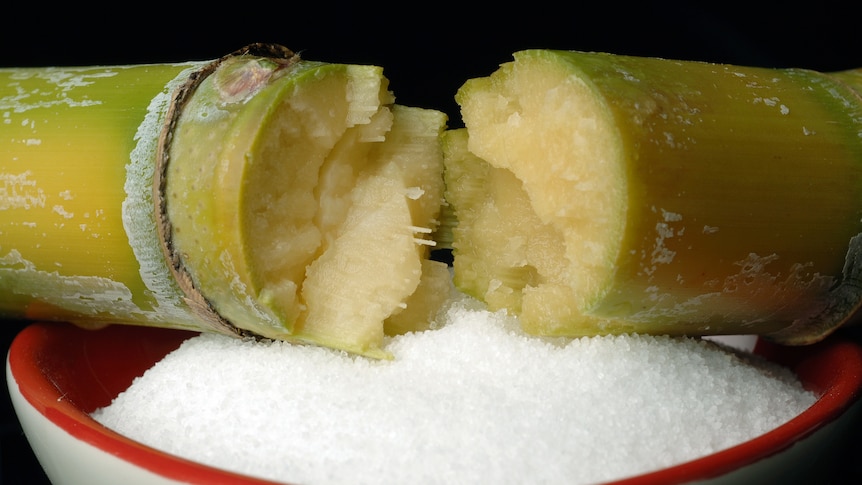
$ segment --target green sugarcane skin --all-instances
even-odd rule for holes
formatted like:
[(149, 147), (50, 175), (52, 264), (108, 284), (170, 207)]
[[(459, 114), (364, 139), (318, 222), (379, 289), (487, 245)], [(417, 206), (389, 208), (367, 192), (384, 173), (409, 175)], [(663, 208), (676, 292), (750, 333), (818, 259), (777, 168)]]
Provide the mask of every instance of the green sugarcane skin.
[[(820, 339), (852, 315), (861, 298), (858, 260), (862, 227), (862, 115), (858, 71), (830, 75), (801, 69), (779, 70), (588, 53), (555, 51), (527, 51), (515, 54), (515, 65), (540, 59), (584, 81), (611, 115), (621, 154), (615, 162), (624, 166), (626, 192), (625, 229), (604, 290), (583, 308), (583, 318), (526, 323), (532, 331), (561, 335), (634, 332), (688, 334), (764, 333), (786, 343), (806, 343)], [(481, 135), (464, 115), (471, 141)], [(535, 201), (546, 188), (526, 186)]]
[(155, 65), (14, 69), (0, 69), (0, 262), (0, 315), (89, 322), (111, 322), (194, 327), (197, 323), (172, 280), (158, 245), (153, 217), (152, 179), (156, 147), (172, 90), (205, 63), (188, 63)]
[(856, 93), (857, 97), (862, 97), (862, 68), (855, 68), (841, 71), (825, 73), (826, 76), (842, 84), (843, 84)]
[(622, 310), (633, 323), (667, 319), (691, 327), (690, 333), (745, 333), (749, 329), (794, 340), (797, 326), (808, 336), (812, 326), (834, 327), (853, 310), (860, 297), (858, 290), (852, 306), (833, 309), (835, 288), (845, 280), (844, 266), (860, 250), (854, 240), (862, 231), (862, 104), (854, 91), (819, 73), (802, 70), (771, 70), (683, 63), (676, 70), (661, 64), (620, 59), (614, 67), (647, 82), (633, 83), (615, 78), (600, 81), (604, 92), (624, 93), (626, 103), (613, 104), (616, 96), (605, 97), (617, 112), (623, 133), (630, 133), (631, 153), (639, 154), (629, 168), (633, 204), (629, 206), (626, 248), (638, 249), (621, 252), (612, 292), (592, 312), (597, 315), (613, 316)]

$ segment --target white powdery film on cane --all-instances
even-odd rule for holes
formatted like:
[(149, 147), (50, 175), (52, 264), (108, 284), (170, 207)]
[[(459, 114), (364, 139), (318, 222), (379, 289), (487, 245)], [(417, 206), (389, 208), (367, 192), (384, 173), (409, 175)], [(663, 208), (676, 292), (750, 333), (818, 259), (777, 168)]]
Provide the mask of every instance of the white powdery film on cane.
[(152, 316), (161, 320), (171, 320), (176, 324), (185, 323), (197, 326), (197, 320), (184, 304), (182, 298), (183, 293), (175, 281), (161, 248), (155, 216), (155, 205), (153, 186), (156, 167), (156, 156), (160, 134), (174, 91), (206, 63), (196, 62), (180, 64), (189, 66), (166, 84), (165, 89), (151, 100), (147, 112), (134, 137), (136, 144), (130, 155), (130, 161), (126, 166), (127, 174), (124, 188), (127, 195), (122, 205), (123, 223), (130, 245), (140, 265), (140, 275), (156, 301), (156, 313)]

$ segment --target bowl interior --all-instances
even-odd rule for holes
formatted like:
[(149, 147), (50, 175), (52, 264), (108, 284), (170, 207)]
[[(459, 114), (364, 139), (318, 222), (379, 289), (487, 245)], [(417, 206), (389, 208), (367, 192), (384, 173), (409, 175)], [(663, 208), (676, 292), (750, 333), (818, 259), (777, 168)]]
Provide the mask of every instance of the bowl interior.
[[(161, 475), (198, 483), (210, 483), (227, 479), (234, 483), (271, 483), (218, 470), (161, 452), (119, 435), (95, 422), (88, 414), (100, 407), (106, 406), (137, 377), (195, 333), (175, 330), (117, 325), (94, 331), (60, 323), (36, 323), (23, 330), (14, 340), (8, 353), (8, 366), (25, 400), (43, 416), (78, 439)], [(782, 347), (759, 341), (754, 352), (795, 371), (805, 387), (820, 395), (818, 401), (807, 410), (783, 426), (750, 441), (709, 456), (655, 472), (622, 480), (615, 483), (679, 483), (716, 477), (779, 452), (837, 418), (856, 401), (862, 391), (862, 347), (851, 341), (835, 338), (807, 347)]]
[(15, 353), (10, 357), (16, 365), (14, 374), (20, 385), (30, 392), (27, 398), (36, 406), (55, 407), (48, 399), (56, 392), (63, 396), (61, 403), (85, 413), (110, 404), (111, 400), (128, 387), (136, 377), (141, 375), (156, 362), (175, 349), (186, 339), (195, 333), (167, 329), (126, 326), (112, 326), (99, 330), (86, 330), (67, 324), (38, 323), (29, 327), (18, 336), (13, 344)]
[[(108, 404), (138, 377), (187, 339), (198, 333), (159, 328), (116, 325), (97, 330), (88, 330), (64, 323), (35, 323), (22, 330), (12, 342), (7, 357), (7, 371), (13, 378), (23, 399), (37, 412), (77, 440), (171, 481), (202, 484), (217, 483), (234, 483), (240, 485), (271, 484), (266, 481), (217, 469), (163, 452), (125, 437), (101, 425), (90, 417), (90, 413)], [(40, 447), (48, 446), (40, 439)]]

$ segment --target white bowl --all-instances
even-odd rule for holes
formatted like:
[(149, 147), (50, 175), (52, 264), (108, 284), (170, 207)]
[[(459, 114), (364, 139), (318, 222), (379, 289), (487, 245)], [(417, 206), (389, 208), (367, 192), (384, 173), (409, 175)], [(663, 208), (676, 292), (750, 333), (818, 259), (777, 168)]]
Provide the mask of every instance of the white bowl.
[[(117, 484), (122, 476), (122, 484), (267, 484), (272, 482), (224, 471), (162, 452), (117, 434), (94, 421), (89, 414), (96, 409), (107, 405), (137, 377), (194, 333), (172, 330), (118, 325), (95, 331), (58, 323), (36, 323), (24, 329), (13, 341), (7, 357), (7, 382), (14, 409), (38, 460), (53, 484)], [(768, 359), (793, 369), (806, 387), (820, 395), (816, 403), (786, 424), (752, 440), (706, 457), (654, 472), (612, 483), (633, 485), (650, 483), (676, 484), (700, 481), (707, 483), (762, 483), (767, 476), (772, 484), (783, 477), (795, 481), (806, 474), (820, 473), (812, 465), (828, 457), (858, 438), (852, 434), (862, 420), (862, 345), (836, 336), (816, 345), (804, 347), (781, 347), (758, 341), (755, 351)]]

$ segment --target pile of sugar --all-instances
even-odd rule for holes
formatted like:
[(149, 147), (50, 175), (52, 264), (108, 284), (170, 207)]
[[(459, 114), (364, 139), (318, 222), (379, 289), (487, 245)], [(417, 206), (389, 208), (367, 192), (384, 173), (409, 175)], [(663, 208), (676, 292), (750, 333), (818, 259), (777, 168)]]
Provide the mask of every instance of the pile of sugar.
[(816, 401), (788, 370), (704, 340), (629, 335), (568, 340), (526, 337), (510, 317), (485, 311), (467, 299), (454, 301), (442, 314), (439, 329), (394, 338), (388, 345), (393, 361), (374, 361), (321, 348), (297, 346), (281, 342), (251, 342), (215, 335), (196, 335), (151, 368), (108, 406), (92, 413), (98, 422), (140, 442), (206, 464), (275, 481), (309, 484), (352, 483), (398, 484), (447, 483), (588, 483), (616, 479), (673, 465), (738, 444), (785, 423)]

